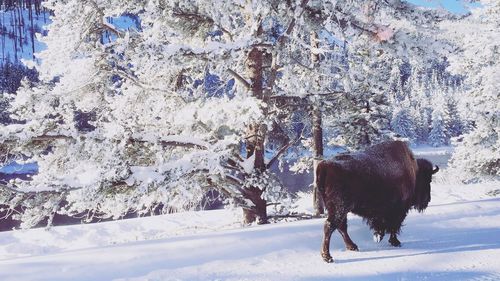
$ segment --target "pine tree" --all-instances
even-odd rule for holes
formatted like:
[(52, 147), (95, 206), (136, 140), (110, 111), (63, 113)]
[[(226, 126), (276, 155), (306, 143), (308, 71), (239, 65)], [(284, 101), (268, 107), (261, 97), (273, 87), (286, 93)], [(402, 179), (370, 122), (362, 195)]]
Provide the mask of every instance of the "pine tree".
[(432, 120), (431, 129), (429, 135), (428, 140), (431, 145), (436, 147), (446, 145), (448, 144), (448, 137), (446, 131), (446, 120), (444, 111), (440, 108), (435, 108), (432, 114)]
[(447, 134), (450, 138), (457, 137), (463, 134), (464, 133), (463, 124), (458, 109), (457, 101), (456, 101), (454, 96), (452, 93), (448, 92), (446, 96), (446, 110), (448, 114), (448, 121), (446, 125), (446, 128)]
[[(18, 181), (2, 187), (4, 204), (29, 210), (19, 215), (28, 227), (47, 217), (49, 222), (56, 213), (118, 218), (130, 212), (142, 214), (159, 209), (163, 212), (198, 208), (207, 192), (214, 189), (246, 211), (246, 223), (256, 219), (266, 222), (268, 204), (286, 207), (287, 194), (269, 168), (288, 147), (301, 140), (300, 135), (284, 145), (270, 158), (265, 153), (273, 124), (286, 127), (297, 107), (307, 111), (312, 102), (328, 102), (335, 122), (331, 125), (350, 148), (373, 144), (390, 136), (388, 86), (392, 62), (403, 56), (422, 57), (422, 63), (435, 55), (440, 46), (434, 39), (433, 26), (437, 20), (447, 18), (447, 14), (420, 10), (403, 1), (390, 1), (364, 8), (366, 1), (255, 1), (242, 4), (238, 1), (195, 0), (143, 2), (132, 1), (48, 0), (45, 4), (53, 13), (48, 35), (42, 40), (48, 47), (38, 55), (41, 82), (34, 87), (25, 82), (12, 103), (13, 116), (20, 124), (5, 126), (0, 131), (0, 150), (26, 155), (38, 163), (39, 173), (29, 181)], [(319, 32), (329, 32), (330, 41), (345, 42), (337, 49), (309, 47), (308, 39), (312, 31)], [(140, 19), (140, 27), (124, 31), (108, 19), (130, 13)], [(233, 88), (230, 95), (205, 86), (212, 78), (219, 87)], [(311, 54), (317, 54), (326, 62), (317, 66), (310, 63)], [(241, 155), (241, 142), (246, 142), (247, 154)], [(15, 200), (20, 193), (29, 194), (22, 200)], [(339, 53), (344, 55), (339, 59), (332, 59)]]
[(411, 74), (409, 82), (410, 98), (410, 105), (413, 109), (411, 111), (411, 115), (415, 121), (415, 137), (417, 142), (423, 143), (427, 142), (429, 135), (430, 128), (432, 119), (431, 117), (432, 113), (431, 105), (429, 101), (429, 96), (427, 95), (426, 76), (422, 75), (423, 71), (415, 66)]
[(500, 121), (499, 89), (500, 73), (500, 51), (500, 42), (491, 38), (500, 38), (500, 32), (498, 28), (500, 21), (500, 2), (493, 0), (483, 0), (480, 7), (473, 9), (471, 14), (460, 23), (452, 22), (444, 22), (442, 26), (445, 31), (444, 36), (456, 42), (460, 47), (459, 51), (450, 55), (451, 70), (466, 76), (467, 101), (468, 107), (464, 108), (472, 121), (472, 130), (463, 137), (463, 141), (458, 145), (451, 160), (452, 166), (467, 173), (461, 173), (464, 179), (478, 178), (484, 176), (500, 176), (500, 143), (499, 139)]
[(393, 132), (404, 138), (408, 139), (412, 143), (416, 142), (417, 136), (415, 120), (410, 106), (408, 101), (403, 101), (400, 105), (396, 107), (393, 113), (391, 123), (391, 128)]

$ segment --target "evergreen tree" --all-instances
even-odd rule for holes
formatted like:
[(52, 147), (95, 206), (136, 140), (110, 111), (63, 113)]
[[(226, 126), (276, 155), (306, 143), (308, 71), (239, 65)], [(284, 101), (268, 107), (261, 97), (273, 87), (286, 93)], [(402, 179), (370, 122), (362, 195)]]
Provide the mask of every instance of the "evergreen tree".
[(458, 103), (455, 99), (454, 95), (449, 92), (446, 96), (446, 111), (448, 114), (448, 121), (446, 127), (447, 134), (450, 138), (457, 137), (463, 134), (464, 132), (463, 126), (463, 122), (460, 116), (458, 109)]
[(417, 136), (415, 120), (410, 106), (408, 101), (403, 101), (400, 105), (396, 107), (394, 111), (392, 116), (391, 125), (392, 131), (402, 137), (407, 139), (411, 142), (416, 142)]
[(442, 26), (445, 31), (444, 36), (456, 42), (461, 48), (449, 56), (452, 71), (466, 76), (467, 103), (469, 106), (465, 108), (473, 123), (472, 130), (464, 136), (463, 140), (457, 147), (451, 160), (452, 166), (468, 173), (461, 173), (465, 180), (482, 176), (500, 176), (500, 140), (499, 136), (500, 126), (500, 105), (499, 101), (500, 75), (500, 40), (500, 31), (498, 27), (500, 23), (500, 2), (493, 0), (481, 0), (481, 6), (472, 10), (470, 15), (461, 22), (444, 22)]
[[(34, 87), (25, 82), (11, 104), (13, 115), (20, 123), (2, 127), (0, 131), (0, 150), (26, 155), (38, 163), (39, 173), (29, 181), (16, 181), (2, 187), (1, 203), (27, 211), (18, 215), (28, 228), (46, 217), (49, 223), (56, 213), (118, 218), (130, 212), (147, 213), (159, 209), (163, 212), (197, 208), (207, 192), (215, 189), (245, 211), (246, 223), (258, 218), (264, 223), (267, 219), (266, 207), (270, 204), (287, 209), (287, 197), (281, 185), (269, 168), (298, 137), (285, 144), (271, 157), (265, 154), (272, 125), (286, 123), (292, 119), (294, 108), (330, 102), (335, 121), (333, 125), (346, 145), (353, 148), (374, 144), (390, 136), (390, 105), (387, 98), (389, 74), (394, 60), (411, 56), (423, 63), (434, 57), (442, 46), (435, 39), (435, 23), (450, 16), (437, 11), (416, 9), (405, 1), (370, 2), (362, 1), (251, 1), (217, 0), (141, 1), (48, 0), (45, 4), (53, 13), (48, 35), (42, 40), (48, 47), (38, 55), (40, 63), (37, 67), (41, 81)], [(112, 24), (109, 19), (125, 14), (134, 14), (142, 25), (136, 29), (124, 30)], [(343, 48), (332, 50), (311, 44), (311, 33), (329, 32), (330, 42), (343, 42)], [(324, 65), (311, 63), (311, 54), (326, 58)], [(207, 87), (208, 83), (230, 89), (223, 91)], [(240, 142), (246, 143), (246, 155), (241, 155)], [(344, 54), (339, 60), (327, 60), (339, 52)], [(114, 34), (106, 40), (102, 38), (107, 34)], [(18, 194), (28, 194), (19, 200)]]
[(445, 114), (442, 108), (435, 107), (432, 113), (432, 120), (431, 129), (429, 135), (428, 140), (431, 145), (436, 147), (446, 145), (448, 144), (448, 137), (446, 133), (446, 121)]
[(426, 87), (425, 76), (422, 75), (422, 70), (415, 67), (412, 71), (410, 79), (409, 87), (410, 91), (410, 103), (413, 110), (413, 117), (415, 121), (415, 136), (417, 141), (421, 143), (427, 142), (429, 135), (429, 131), (431, 124), (432, 119), (431, 116), (432, 112), (431, 105), (429, 98), (426, 91)]
[(32, 85), (38, 80), (38, 75), (36, 70), (28, 68), (21, 63), (11, 62), (9, 56), (4, 64), (0, 65), (0, 124), (7, 124), (12, 122), (10, 115), (10, 111), (9, 107), (15, 93), (20, 86), (23, 79), (25, 79), (27, 84)]

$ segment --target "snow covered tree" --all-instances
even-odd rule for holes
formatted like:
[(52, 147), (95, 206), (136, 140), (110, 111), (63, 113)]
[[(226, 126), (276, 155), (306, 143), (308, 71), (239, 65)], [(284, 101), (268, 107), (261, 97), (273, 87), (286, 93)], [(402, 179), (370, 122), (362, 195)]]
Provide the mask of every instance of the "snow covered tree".
[[(271, 204), (284, 206), (286, 195), (269, 168), (285, 150), (303, 138), (297, 133), (270, 157), (265, 152), (274, 125), (285, 127), (293, 116), (293, 107), (313, 111), (317, 125), (324, 102), (331, 103), (338, 136), (350, 147), (358, 147), (376, 142), (389, 136), (388, 78), (394, 61), (402, 56), (420, 56), (423, 63), (435, 55), (434, 49), (442, 46), (433, 39), (432, 24), (450, 16), (444, 13), (419, 9), (403, 1), (264, 1), (206, 0), (158, 1), (48, 0), (44, 5), (53, 12), (48, 35), (41, 39), (48, 47), (38, 55), (41, 82), (35, 88), (25, 83), (12, 104), (13, 117), (21, 124), (3, 126), (0, 135), (0, 151), (20, 155), (38, 163), (40, 172), (29, 181), (14, 181), (3, 188), (2, 204), (24, 208), (21, 218), (28, 227), (57, 213), (119, 218), (129, 212), (145, 213), (160, 209), (164, 212), (180, 209), (196, 208), (209, 190), (216, 190), (244, 209), (246, 222), (267, 221), (267, 206)], [(113, 18), (120, 18), (123, 14), (134, 15), (139, 25), (134, 28), (125, 29), (111, 23)], [(315, 45), (314, 33), (323, 38), (321, 44)], [(244, 139), (247, 155), (242, 155), (240, 145)]]
[(446, 96), (446, 102), (445, 106), (448, 117), (448, 122), (447, 120), (446, 128), (447, 134), (449, 138), (458, 137), (464, 133), (464, 128), (463, 121), (458, 108), (458, 103), (455, 97), (455, 93), (451, 93), (451, 91), (456, 91), (456, 89), (450, 88)]
[[(413, 55), (425, 53), (422, 62), (433, 56), (432, 48), (427, 47), (433, 43), (431, 28), (419, 28), (423, 22), (432, 24), (436, 20), (448, 16), (428, 11), (417, 10), (413, 5), (400, 1), (381, 3), (374, 1), (311, 1), (306, 4), (303, 20), (297, 22), (284, 47), (289, 48), (288, 52), (280, 52), (277, 57), (277, 63), (280, 67), (280, 76), (277, 80), (277, 86), (271, 98), (284, 103), (287, 112), (293, 107), (311, 108), (311, 129), (310, 139), (303, 142), (308, 148), (312, 148), (314, 157), (301, 157), (296, 170), (312, 166), (321, 155), (319, 147), (321, 135), (327, 136), (326, 132), (335, 132), (330, 143), (337, 145), (345, 145), (352, 149), (376, 143), (392, 136), (389, 117), (391, 110), (388, 98), (390, 90), (388, 76), (392, 69), (392, 62), (401, 63), (400, 56), (409, 56), (405, 46), (410, 45), (414, 47)], [(410, 34), (413, 28), (419, 29), (420, 35), (413, 38)], [(325, 117), (332, 122), (320, 122)], [(285, 113), (286, 119), (293, 115)], [(309, 166), (303, 163), (313, 163)]]
[(424, 84), (422, 74), (423, 70), (417, 65), (412, 67), (408, 80), (407, 85), (404, 89), (407, 93), (410, 108), (409, 110), (410, 118), (413, 120), (415, 136), (414, 142), (418, 143), (427, 142), (432, 112), (430, 108), (429, 98), (427, 95)]
[(394, 87), (401, 87), (401, 83), (395, 83), (395, 73), (397, 66), (401, 65), (406, 61), (410, 61), (417, 67), (425, 64), (438, 56), (439, 49), (443, 47), (441, 42), (434, 40), (436, 22), (452, 17), (444, 12), (420, 9), (404, 1), (381, 2), (377, 1), (362, 1), (335, 7), (342, 12), (339, 18), (349, 23), (339, 30), (332, 29), (332, 33), (346, 43), (346, 49), (347, 75), (343, 76), (342, 84), (346, 93), (339, 101), (342, 108), (336, 121), (339, 134), (332, 143), (344, 145), (355, 148), (372, 144), (391, 137), (390, 124), (391, 106), (389, 97), (394, 96)]
[[(220, 80), (229, 83), (227, 65), (242, 65), (246, 57), (245, 52), (233, 53), (255, 44), (252, 34), (256, 18), (248, 17), (254, 11), (246, 6), (224, 15), (213, 4), (205, 1), (144, 3), (138, 5), (136, 1), (109, 2), (105, 1), (54, 1), (44, 3), (53, 13), (49, 36), (42, 38), (48, 48), (39, 54), (41, 64), (37, 66), (43, 83), (33, 88), (27, 86), (19, 91), (12, 105), (15, 118), (26, 123), (4, 127), (0, 138), (4, 149), (11, 154), (23, 154), (39, 164), (39, 173), (30, 181), (17, 181), (6, 187), (10, 192), (35, 194), (18, 201), (19, 196), (10, 196), (4, 203), (14, 208), (20, 204), (26, 209), (21, 218), (28, 227), (47, 217), (60, 213), (72, 215), (87, 212), (92, 216), (111, 217), (118, 218), (131, 211), (142, 213), (162, 208), (164, 212), (177, 209), (196, 208), (209, 190), (214, 189), (234, 200), (240, 206), (250, 207), (254, 204), (245, 197), (245, 184), (238, 174), (245, 171), (245, 162), (239, 159), (239, 144), (247, 124), (255, 122), (262, 116), (259, 101), (243, 88), (234, 89), (234, 97), (210, 98), (198, 82), (204, 80), (207, 72), (219, 74)], [(141, 20), (141, 26), (133, 30), (123, 30), (109, 23), (108, 17), (118, 17), (125, 13), (137, 14)], [(93, 130), (79, 130), (76, 116), (79, 111), (96, 116), (90, 121)], [(102, 42), (103, 31), (112, 32), (114, 40)], [(278, 186), (271, 181), (274, 188), (266, 191), (271, 197)], [(224, 33), (221, 39), (209, 34), (216, 31)], [(234, 35), (228, 33), (224, 26), (230, 27)], [(221, 20), (216, 23), (211, 17)]]
[(445, 22), (442, 26), (446, 32), (444, 36), (459, 45), (459, 51), (453, 51), (449, 57), (452, 71), (462, 74), (466, 77), (466, 98), (469, 105), (466, 109), (473, 120), (473, 130), (465, 135), (462, 142), (458, 144), (451, 161), (452, 166), (470, 173), (464, 177), (471, 178), (481, 176), (500, 176), (500, 141), (499, 137), (500, 123), (500, 105), (499, 101), (500, 75), (500, 2), (492, 0), (479, 1), (481, 6), (471, 10), (471, 14), (459, 22)]
[[(405, 78), (406, 84), (398, 90), (400, 91), (394, 99), (394, 103), (397, 113), (401, 103), (405, 105), (401, 107), (407, 110), (405, 114), (409, 116), (413, 124), (414, 137), (413, 141), (420, 143), (427, 143), (429, 140), (429, 134), (432, 127), (433, 118), (441, 118), (444, 122), (444, 128), (436, 129), (433, 134), (437, 133), (436, 130), (440, 131), (438, 139), (442, 139), (442, 134), (446, 135), (446, 141), (437, 141), (433, 140), (434, 145), (449, 143), (449, 139), (463, 134), (464, 130), (464, 115), (458, 110), (462, 103), (462, 94), (457, 84), (461, 84), (462, 77), (456, 75), (452, 75), (445, 69), (448, 61), (444, 60), (435, 61), (431, 60), (429, 65), (415, 65), (407, 64), (412, 69)], [(393, 128), (398, 123), (393, 120), (392, 123)], [(394, 113), (393, 118), (397, 118), (399, 114)], [(406, 124), (399, 129), (407, 128)], [(442, 125), (435, 124), (437, 127)]]
[(449, 130), (450, 118), (448, 110), (448, 100), (447, 89), (446, 85), (443, 81), (439, 79), (436, 71), (433, 71), (431, 76), (429, 88), (430, 93), (429, 96), (430, 105), (432, 110), (431, 117), (431, 121), (430, 130), (428, 138), (428, 142), (435, 147), (439, 146), (448, 145), (450, 137)]
[(392, 117), (391, 124), (391, 128), (393, 132), (404, 138), (408, 139), (409, 142), (414, 142), (416, 139), (416, 128), (414, 116), (409, 101), (403, 101), (399, 106), (395, 107)]
[(436, 147), (440, 146), (447, 145), (449, 139), (446, 133), (446, 119), (444, 109), (437, 107), (433, 109), (432, 118), (431, 129), (429, 134), (428, 141), (431, 145)]

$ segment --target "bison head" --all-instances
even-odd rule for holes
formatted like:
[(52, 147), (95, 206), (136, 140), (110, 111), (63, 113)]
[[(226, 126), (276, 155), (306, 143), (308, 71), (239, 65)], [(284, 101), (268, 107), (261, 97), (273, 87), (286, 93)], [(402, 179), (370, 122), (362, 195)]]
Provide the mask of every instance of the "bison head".
[(437, 166), (433, 169), (432, 163), (425, 159), (417, 159), (418, 169), (416, 180), (415, 192), (413, 198), (412, 207), (416, 209), (420, 212), (426, 209), (431, 199), (430, 188), (430, 184), (432, 180), (432, 175), (439, 171), (439, 167)]

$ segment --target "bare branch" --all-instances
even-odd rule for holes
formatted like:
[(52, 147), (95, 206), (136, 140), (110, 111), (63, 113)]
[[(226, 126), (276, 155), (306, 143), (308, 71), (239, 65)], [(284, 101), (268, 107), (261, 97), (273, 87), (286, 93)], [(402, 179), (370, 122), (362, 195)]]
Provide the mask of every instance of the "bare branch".
[(44, 135), (36, 137), (35, 137), (31, 139), (33, 142), (41, 142), (59, 140), (74, 140), (74, 138), (69, 136), (61, 135)]
[(251, 87), (251, 83), (250, 83), (244, 79), (244, 78), (234, 71), (232, 69), (228, 68), (228, 72), (234, 77), (248, 89), (252, 88)]
[(122, 38), (124, 37), (124, 33), (116, 29), (112, 24), (108, 23), (104, 14), (103, 9), (104, 8), (99, 7), (99, 6), (96, 1), (90, 0), (89, 1), (92, 6), (93, 6), (96, 11), (97, 14), (102, 20), (98, 27), (90, 31), (93, 32), (108, 31), (113, 33), (117, 36)]
[[(157, 143), (161, 144), (164, 147), (173, 146), (178, 147), (195, 148), (204, 149), (208, 149), (208, 144), (202, 144), (197, 142), (193, 142), (176, 140), (161, 140)], [(147, 140), (143, 140), (131, 138), (127, 140), (129, 143), (142, 144), (155, 143)]]
[(302, 135), (301, 133), (301, 135), (296, 138), (296, 139), (291, 141), (285, 145), (281, 148), (280, 149), (267, 164), (266, 167), (268, 169), (273, 165), (286, 150), (300, 141), (304, 139)]
[(108, 31), (113, 33), (117, 36), (121, 38), (125, 37), (124, 36), (124, 33), (118, 30), (117, 30), (115, 26), (109, 23), (103, 18), (102, 26), (101, 28)]
[(312, 219), (316, 217), (312, 215), (304, 213), (290, 213), (292, 214), (282, 215), (272, 215), (268, 216), (268, 218), (273, 219), (293, 218), (300, 219), (298, 220)]

